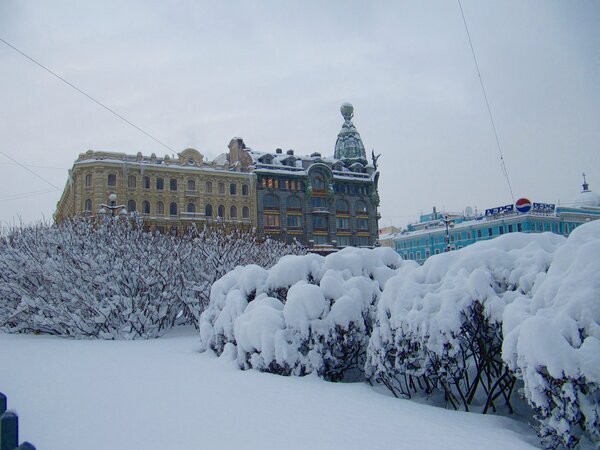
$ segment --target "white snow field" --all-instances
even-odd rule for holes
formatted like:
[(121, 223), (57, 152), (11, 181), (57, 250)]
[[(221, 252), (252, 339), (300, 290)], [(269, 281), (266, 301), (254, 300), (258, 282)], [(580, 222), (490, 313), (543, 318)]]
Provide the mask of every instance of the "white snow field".
[(216, 357), (211, 352), (199, 353), (200, 344), (197, 332), (192, 329), (182, 329), (158, 339), (145, 341), (101, 341), (64, 339), (55, 337), (0, 334), (0, 390), (8, 396), (9, 408), (19, 413), (21, 441), (30, 441), (40, 450), (114, 450), (125, 449), (162, 450), (211, 449), (458, 449), (536, 449), (537, 439), (525, 424), (503, 417), (453, 411), (394, 398), (363, 383), (346, 384), (325, 382), (314, 375), (303, 377), (284, 377), (251, 370), (241, 372), (233, 361)]

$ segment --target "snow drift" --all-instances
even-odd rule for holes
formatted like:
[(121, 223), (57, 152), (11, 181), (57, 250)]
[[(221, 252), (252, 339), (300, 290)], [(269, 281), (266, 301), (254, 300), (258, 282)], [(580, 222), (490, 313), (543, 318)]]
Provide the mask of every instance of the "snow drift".
[(402, 263), (398, 254), (391, 249), (365, 249), (347, 248), (325, 257), (313, 254), (284, 257), (268, 271), (256, 266), (238, 267), (213, 285), (210, 304), (199, 320), (202, 345), (220, 354), (228, 348), (235, 357), (240, 367), (288, 375), (302, 375), (315, 372), (329, 381), (362, 379), (366, 346), (371, 329), (374, 306), (388, 280)]

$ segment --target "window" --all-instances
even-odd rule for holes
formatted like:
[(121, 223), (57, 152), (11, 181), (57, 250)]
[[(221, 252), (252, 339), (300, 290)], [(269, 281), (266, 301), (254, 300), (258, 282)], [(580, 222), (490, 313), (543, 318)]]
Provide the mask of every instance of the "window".
[(249, 191), (248, 186), (247, 184), (243, 184), (242, 187), (242, 194), (243, 196), (247, 196), (249, 195)]
[(231, 206), (230, 209), (230, 218), (233, 219), (237, 219), (237, 210), (236, 206)]
[(279, 207), (279, 201), (277, 197), (274, 195), (270, 194), (265, 196), (263, 200), (265, 209), (278, 209)]
[(87, 174), (85, 178), (85, 186), (87, 187), (91, 187), (92, 185), (92, 176), (91, 174)]
[(429, 258), (430, 256), (430, 250), (426, 250), (425, 253), (425, 259)]
[(242, 209), (242, 218), (245, 219), (249, 219), (249, 208), (246, 206), (245, 205)]
[(230, 186), (230, 195), (237, 195), (237, 185), (235, 183), (231, 183)]
[[(205, 188), (206, 193), (211, 193), (213, 192), (213, 188), (212, 183), (213, 182), (207, 181), (205, 187)], [(212, 217), (212, 214), (211, 215)]]
[(164, 215), (164, 206), (163, 202), (159, 201), (157, 204), (156, 211), (157, 215)]
[(493, 228), (488, 228), (488, 236), (493, 236)]
[(218, 185), (218, 194), (220, 195), (224, 195), (225, 193), (225, 186), (223, 182), (219, 182)]
[(339, 213), (348, 213), (349, 209), (348, 204), (345, 200), (339, 199), (336, 202), (336, 211)]
[(134, 175), (129, 175), (128, 178), (128, 188), (131, 189), (135, 189), (136, 187), (136, 176)]
[(92, 203), (91, 199), (86, 199), (85, 204), (85, 208), (84, 208), (86, 212), (91, 212), (92, 210)]
[(356, 222), (357, 229), (362, 230), (368, 230), (368, 219), (364, 218), (358, 218), (357, 217)]
[(435, 253), (436, 255), (440, 254), (440, 249), (438, 248), (435, 249)]
[(418, 251), (416, 253), (416, 259), (419, 260), (421, 259), (421, 253), (422, 252)]
[(208, 204), (205, 207), (205, 216), (208, 217), (212, 217), (213, 215), (213, 210), (212, 205)]
[(478, 229), (477, 232), (477, 238), (481, 238), (482, 237), (482, 233), (481, 229)]
[(190, 191), (195, 191), (196, 189), (196, 185), (195, 180), (191, 179), (190, 178), (187, 182), (187, 190)]
[(314, 242), (319, 245), (328, 243), (328, 236), (326, 235), (314, 235), (313, 238)]
[(266, 214), (264, 217), (265, 223), (265, 227), (268, 228), (279, 228), (280, 225), (279, 214)]
[(500, 226), (499, 229), (499, 233), (500, 235), (504, 234), (504, 226)]
[(322, 230), (327, 230), (328, 227), (327, 218), (321, 215), (318, 215), (313, 217), (313, 224), (315, 229)]
[(171, 216), (176, 216), (177, 214), (177, 203), (175, 202), (171, 202), (170, 204), (169, 211)]
[(143, 209), (143, 213), (146, 214), (150, 214), (150, 203), (147, 201), (143, 201), (142, 207)]
[(342, 247), (349, 246), (350, 244), (350, 237), (348, 236), (337, 236), (337, 245), (338, 247)]
[(164, 190), (164, 179), (162, 178), (157, 178), (156, 181), (156, 189), (159, 190)]
[(115, 187), (116, 185), (116, 175), (114, 174), (108, 174), (107, 182), (109, 187)]
[(366, 203), (365, 203), (362, 201), (357, 201), (355, 205), (356, 209), (356, 213), (359, 214), (363, 213), (363, 214), (367, 213), (367, 208)]
[(302, 216), (298, 215), (288, 215), (287, 218), (287, 224), (289, 228), (301, 228), (302, 226)]
[(135, 200), (132, 199), (128, 201), (127, 205), (127, 209), (129, 212), (133, 212), (137, 210), (136, 205), (136, 204)]
[(522, 232), (523, 230), (522, 225), (521, 223), (517, 223), (517, 230), (518, 232)]
[(342, 229), (350, 229), (350, 219), (346, 217), (337, 217), (336, 220), (336, 225), (338, 230)]
[(177, 179), (171, 178), (169, 182), (171, 192), (172, 191), (177, 191)]
[(288, 210), (302, 210), (301, 201), (298, 197), (294, 196), (290, 196), (288, 199)]
[(322, 197), (313, 197), (312, 200), (312, 205), (313, 207), (322, 208), (326, 208), (328, 207), (328, 203), (326, 198)]
[(144, 176), (143, 179), (143, 188), (146, 189), (150, 189), (150, 177), (148, 176)]
[(225, 209), (223, 205), (219, 205), (218, 210), (218, 217), (220, 218), (224, 218), (225, 216)]
[(313, 190), (325, 190), (325, 183), (322, 177), (318, 176), (315, 176), (312, 180), (312, 186)]
[(193, 203), (189, 203), (187, 206), (187, 212), (190, 213), (195, 213), (196, 211), (196, 205)]
[(513, 226), (514, 225), (510, 224), (508, 226), (508, 232), (511, 233), (513, 232)]

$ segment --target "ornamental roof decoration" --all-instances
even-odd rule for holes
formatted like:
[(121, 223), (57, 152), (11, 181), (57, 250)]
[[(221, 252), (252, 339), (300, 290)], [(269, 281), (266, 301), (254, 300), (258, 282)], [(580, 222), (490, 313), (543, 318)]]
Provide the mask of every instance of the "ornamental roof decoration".
[(344, 119), (344, 123), (341, 130), (338, 134), (335, 146), (334, 159), (349, 159), (364, 160), (366, 163), (366, 152), (361, 138), (352, 121), (354, 108), (350, 103), (342, 103), (340, 110)]

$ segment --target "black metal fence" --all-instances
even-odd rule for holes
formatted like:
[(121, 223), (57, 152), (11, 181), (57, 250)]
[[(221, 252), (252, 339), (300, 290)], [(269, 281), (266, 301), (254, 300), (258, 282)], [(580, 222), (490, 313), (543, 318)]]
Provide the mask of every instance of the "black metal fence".
[(20, 446), (18, 443), (18, 417), (16, 413), (12, 411), (7, 411), (7, 397), (2, 393), (0, 393), (0, 450), (35, 450), (34, 446), (27, 442), (23, 442)]

